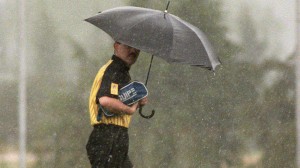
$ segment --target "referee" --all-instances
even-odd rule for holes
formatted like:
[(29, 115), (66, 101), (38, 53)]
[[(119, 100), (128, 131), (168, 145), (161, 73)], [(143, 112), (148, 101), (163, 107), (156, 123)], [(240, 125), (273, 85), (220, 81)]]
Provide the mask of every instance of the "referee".
[[(92, 86), (89, 101), (90, 121), (93, 128), (86, 146), (88, 158), (90, 161), (92, 168), (131, 168), (133, 166), (129, 159), (128, 154), (129, 142), (128, 129), (131, 119), (131, 115), (134, 114), (138, 107), (147, 104), (147, 98), (142, 99), (138, 103), (128, 106), (118, 100), (118, 90), (132, 81), (129, 72), (130, 68), (136, 61), (140, 52), (139, 50), (118, 42), (115, 42), (113, 46), (114, 48), (114, 54), (110, 60), (100, 69), (95, 78)], [(113, 115), (105, 115), (104, 111), (109, 111)]]

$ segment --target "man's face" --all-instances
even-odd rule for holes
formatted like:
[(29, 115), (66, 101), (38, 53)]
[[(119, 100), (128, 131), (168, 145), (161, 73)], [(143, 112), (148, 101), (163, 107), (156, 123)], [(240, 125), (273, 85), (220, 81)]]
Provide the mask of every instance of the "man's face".
[(129, 67), (136, 62), (137, 59), (139, 55), (140, 51), (140, 50), (133, 48), (124, 44), (118, 43), (116, 42), (114, 45), (115, 51), (115, 55), (116, 55), (125, 62), (126, 62)]

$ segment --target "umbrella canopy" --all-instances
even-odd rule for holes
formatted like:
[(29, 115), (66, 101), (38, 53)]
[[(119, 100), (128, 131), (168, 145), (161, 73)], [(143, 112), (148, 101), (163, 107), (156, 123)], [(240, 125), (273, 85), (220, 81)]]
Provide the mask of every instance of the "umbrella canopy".
[(162, 58), (168, 62), (174, 62), (202, 67), (214, 70), (216, 66), (220, 64), (219, 60), (214, 53), (211, 45), (204, 33), (196, 27), (174, 15), (169, 13), (151, 9), (138, 7), (127, 6), (123, 7), (119, 7), (107, 10), (85, 20), (98, 27), (110, 35), (114, 40), (135, 48)]

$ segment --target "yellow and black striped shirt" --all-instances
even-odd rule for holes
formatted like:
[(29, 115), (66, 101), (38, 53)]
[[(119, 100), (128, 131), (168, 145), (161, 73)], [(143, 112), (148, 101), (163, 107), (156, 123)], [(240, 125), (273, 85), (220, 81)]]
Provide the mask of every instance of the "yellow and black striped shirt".
[(96, 76), (93, 83), (91, 90), (89, 101), (89, 108), (91, 125), (102, 124), (111, 124), (120, 126), (128, 128), (131, 120), (131, 116), (126, 114), (122, 115), (116, 115), (111, 117), (107, 117), (102, 113), (101, 119), (99, 122), (97, 119), (98, 114), (99, 98), (103, 96), (106, 96), (118, 99), (118, 93), (119, 89), (128, 84), (131, 80), (129, 73), (129, 69), (126, 65), (121, 59), (114, 55), (113, 55), (111, 59), (105, 65), (101, 67)]

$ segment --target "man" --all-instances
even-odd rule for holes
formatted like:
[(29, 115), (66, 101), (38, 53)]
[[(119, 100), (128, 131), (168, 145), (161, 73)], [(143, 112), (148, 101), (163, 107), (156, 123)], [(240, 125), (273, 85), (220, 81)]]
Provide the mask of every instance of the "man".
[[(139, 106), (147, 105), (147, 97), (130, 106), (123, 104), (118, 98), (118, 93), (119, 89), (128, 84), (131, 80), (129, 73), (129, 69), (136, 61), (140, 52), (139, 50), (115, 41), (114, 46), (114, 54), (111, 59), (100, 69), (95, 78), (91, 91), (89, 104), (91, 124), (94, 128), (89, 138), (86, 148), (88, 157), (93, 168), (98, 168), (102, 167), (109, 168), (111, 167), (116, 168), (123, 167), (121, 168), (133, 167), (129, 159), (128, 154), (129, 140), (128, 133), (128, 129), (131, 119), (131, 115), (133, 115)], [(115, 115), (112, 116), (108, 116), (104, 114), (103, 110), (107, 110)]]

